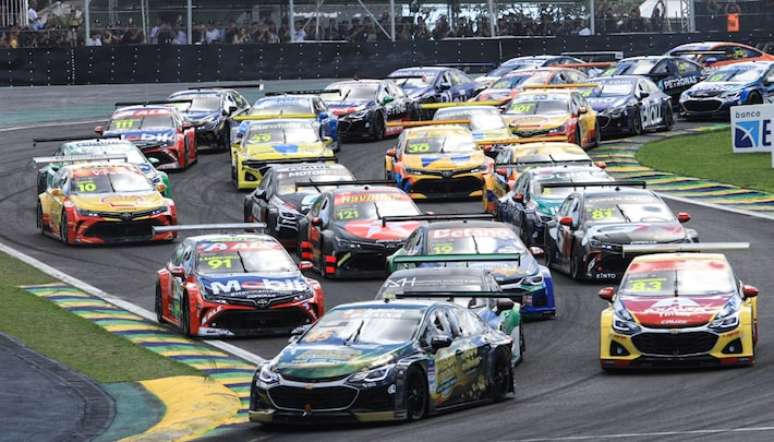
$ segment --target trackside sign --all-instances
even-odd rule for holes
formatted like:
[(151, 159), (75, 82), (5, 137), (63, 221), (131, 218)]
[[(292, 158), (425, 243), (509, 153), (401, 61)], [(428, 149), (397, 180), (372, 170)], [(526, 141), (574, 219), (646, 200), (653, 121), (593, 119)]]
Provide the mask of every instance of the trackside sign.
[(774, 104), (757, 105), (737, 106), (731, 108), (732, 145), (734, 153), (772, 152), (772, 145), (774, 142)]

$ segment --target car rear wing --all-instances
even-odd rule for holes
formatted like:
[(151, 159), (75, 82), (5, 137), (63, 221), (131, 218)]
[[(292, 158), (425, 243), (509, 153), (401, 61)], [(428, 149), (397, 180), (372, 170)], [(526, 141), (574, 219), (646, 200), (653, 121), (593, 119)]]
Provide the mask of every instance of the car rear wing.
[(266, 97), (274, 96), (291, 95), (316, 95), (334, 93), (341, 95), (341, 91), (337, 89), (332, 89), (328, 90), (324, 89), (312, 89), (308, 90), (300, 90), (278, 91), (264, 93)]
[(438, 126), (445, 125), (462, 125), (467, 126), (470, 124), (470, 120), (466, 119), (450, 119), (448, 120), (423, 120), (401, 121), (387, 122), (387, 127), (402, 127), (406, 128), (419, 127)]
[(337, 163), (338, 159), (335, 157), (319, 157), (297, 158), (288, 158), (284, 159), (282, 158), (258, 160), (247, 159), (243, 161), (243, 165), (253, 168), (265, 168), (275, 164), (294, 164), (301, 163), (332, 162)]
[(437, 263), (483, 262), (514, 261), (521, 262), (521, 254), (461, 254), (455, 255), (445, 255), (401, 256), (397, 256), (391, 259), (393, 264), (414, 264)]
[(191, 231), (212, 230), (216, 230), (220, 231), (227, 230), (262, 230), (266, 228), (266, 224), (262, 223), (227, 223), (223, 224), (199, 224), (183, 225), (161, 226), (153, 226), (153, 234), (169, 232)]
[(425, 79), (429, 77), (429, 75), (395, 75), (393, 76), (389, 76), (384, 79), (387, 80), (401, 80), (420, 79)]
[[(590, 62), (616, 62), (621, 60), (625, 57), (623, 51), (580, 51), (578, 52), (562, 52), (561, 55), (568, 56)], [(563, 67), (567, 66), (562, 64), (556, 67)]]
[(500, 299), (506, 299), (511, 297), (503, 292), (479, 291), (414, 291), (409, 290), (405, 291), (400, 291), (392, 293), (386, 293), (383, 298), (385, 301), (405, 299), (442, 299), (450, 301), (456, 298)]
[(264, 90), (265, 85), (261, 83), (255, 84), (240, 84), (216, 83), (214, 84), (200, 85), (188, 88), (188, 90), (218, 89), (244, 89), (249, 88), (253, 89)]
[(464, 71), (464, 72), (468, 73), (474, 70), (481, 73), (486, 72), (496, 67), (498, 64), (491, 62), (461, 62), (457, 63), (444, 63), (436, 64), (436, 66), (442, 67), (446, 67), (457, 68)]
[(552, 89), (572, 89), (591, 88), (595, 88), (599, 87), (599, 84), (593, 83), (569, 83), (565, 84), (557, 84), (535, 85), (526, 85), (521, 88), (524, 90), (529, 90)]
[(420, 109), (437, 109), (459, 107), (489, 106), (499, 107), (505, 104), (512, 99), (509, 98), (501, 100), (487, 100), (477, 101), (455, 102), (427, 103), (420, 105)]
[(188, 99), (186, 100), (183, 99), (179, 100), (157, 100), (137, 102), (115, 102), (114, 107), (144, 106), (157, 105), (165, 105), (184, 104), (188, 104), (192, 106), (193, 100)]
[(617, 62), (611, 61), (609, 62), (598, 62), (576, 63), (563, 64), (560, 66), (564, 68), (581, 69), (602, 69), (611, 67), (617, 64)]
[(726, 55), (727, 53), (721, 50), (713, 50), (689, 49), (684, 50), (676, 50), (670, 51), (670, 55), (674, 56), (697, 55)]
[(260, 121), (280, 119), (315, 119), (318, 117), (314, 114), (298, 113), (292, 113), (284, 114), (281, 113), (277, 114), (253, 115), (243, 115), (237, 116), (232, 119), (235, 121)]
[(92, 135), (76, 136), (64, 137), (42, 138), (33, 138), (33, 147), (40, 143), (63, 142), (88, 141), (94, 141), (98, 142), (102, 140), (109, 139), (121, 139), (123, 135), (117, 134), (110, 135), (96, 136)]
[(61, 156), (39, 157), (32, 158), (35, 165), (40, 165), (62, 163), (98, 162), (105, 161), (112, 161), (117, 160), (126, 162), (128, 158), (126, 154), (107, 154), (103, 155), (81, 155)]
[(554, 142), (567, 142), (567, 136), (547, 136), (545, 137), (523, 138), (513, 138), (494, 140), (486, 140), (474, 141), (479, 146), (501, 146), (523, 144), (532, 144)]
[(702, 242), (698, 243), (655, 244), (645, 244), (623, 245), (623, 255), (631, 254), (667, 253), (692, 252), (700, 253), (705, 252), (731, 251), (748, 250), (750, 247), (750, 243), (744, 242)]
[(300, 188), (311, 187), (317, 188), (322, 187), (335, 187), (360, 186), (376, 185), (389, 186), (396, 186), (396, 181), (380, 180), (354, 180), (352, 181), (319, 181), (297, 182), (295, 184), (295, 188), (297, 192)]
[(558, 182), (541, 184), (541, 188), (580, 188), (603, 187), (613, 187), (617, 189), (621, 187), (638, 187), (644, 189), (648, 186), (645, 181), (637, 180), (618, 180), (616, 181), (581, 182)]
[(487, 213), (482, 213), (480, 214), (431, 214), (408, 216), (387, 216), (381, 218), (383, 227), (390, 223), (420, 221), (426, 221), (430, 222), (437, 221), (460, 221), (464, 222), (474, 220), (479, 220), (490, 221), (494, 220), (494, 215)]

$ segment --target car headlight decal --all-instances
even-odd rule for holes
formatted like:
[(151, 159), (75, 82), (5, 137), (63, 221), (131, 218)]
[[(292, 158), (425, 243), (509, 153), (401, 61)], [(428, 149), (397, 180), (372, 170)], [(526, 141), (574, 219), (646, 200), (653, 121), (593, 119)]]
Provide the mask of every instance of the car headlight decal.
[(365, 371), (358, 372), (350, 376), (348, 380), (350, 382), (354, 382), (359, 383), (364, 382), (371, 383), (384, 381), (388, 377), (395, 365), (390, 363), (389, 365), (384, 366)]
[(710, 323), (708, 327), (717, 332), (726, 332), (735, 329), (739, 324), (739, 313), (741, 305), (741, 299), (734, 295), (724, 306), (721, 310)]
[(618, 298), (613, 304), (613, 322), (612, 327), (617, 333), (628, 335), (632, 335), (639, 332), (641, 328), (635, 321), (632, 315)]

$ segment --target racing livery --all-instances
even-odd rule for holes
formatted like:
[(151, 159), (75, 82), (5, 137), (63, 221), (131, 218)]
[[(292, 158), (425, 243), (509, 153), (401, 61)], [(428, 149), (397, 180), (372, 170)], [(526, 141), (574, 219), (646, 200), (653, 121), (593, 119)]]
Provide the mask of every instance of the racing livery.
[(253, 117), (261, 116), (268, 119), (289, 118), (307, 118), (315, 120), (320, 124), (320, 137), (330, 137), (333, 141), (333, 151), (339, 151), (341, 142), (338, 131), (338, 119), (333, 115), (326, 102), (318, 94), (325, 92), (321, 90), (301, 90), (297, 91), (269, 92), (266, 96), (257, 100), (249, 111), (249, 115)]
[(289, 250), (296, 250), (297, 245), (299, 221), (308, 211), (320, 192), (332, 189), (330, 185), (326, 186), (326, 182), (335, 185), (345, 182), (351, 182), (356, 179), (347, 168), (339, 164), (313, 163), (301, 163), (297, 164), (281, 164), (268, 167), (255, 191), (245, 197), (244, 204), (244, 222), (260, 222), (266, 224), (266, 232), (276, 238)]
[(576, 69), (560, 68), (539, 68), (541, 69), (515, 71), (503, 76), (490, 87), (480, 92), (474, 99), (474, 101), (499, 101), (506, 104), (514, 98), (517, 97), (526, 86), (560, 85), (565, 84), (579, 84), (585, 82), (588, 78), (586, 74)]
[(476, 144), (470, 131), (457, 125), (441, 125), (442, 121), (436, 126), (411, 128), (404, 131), (399, 138), (397, 147), (389, 149), (385, 157), (386, 179), (395, 181), (399, 187), (416, 199), (437, 198), (465, 198), (481, 196), (485, 175), (493, 172), (493, 163)]
[(258, 234), (224, 234), (220, 233), (190, 237), (179, 244), (167, 264), (157, 272), (155, 308), (159, 323), (169, 323), (177, 327), (185, 336), (237, 336), (288, 333), (298, 326), (315, 322), (324, 312), (324, 293), (319, 283), (302, 275), (294, 261), (277, 241), (268, 235)]
[(296, 338), (273, 359), (259, 366), (251, 383), (249, 417), (252, 422), (299, 424), (326, 421), (374, 422), (379, 421), (414, 421), (462, 406), (502, 400), (514, 391), (510, 352), (511, 338), (487, 326), (474, 312), (451, 303), (416, 300), (376, 301), (341, 305), (331, 310), (306, 332)]
[(625, 75), (637, 75), (646, 77), (653, 81), (663, 92), (671, 97), (676, 104), (681, 93), (701, 80), (703, 76), (702, 71), (702, 66), (684, 58), (673, 56), (647, 56), (627, 58), (622, 60), (602, 73), (600, 77), (607, 77)]
[[(624, 253), (623, 246), (628, 245), (688, 243), (698, 241), (698, 235), (691, 229), (685, 229), (681, 224), (690, 220), (690, 216), (682, 211), (675, 217), (667, 205), (655, 193), (644, 189), (645, 182), (629, 181), (586, 183), (545, 183), (542, 188), (564, 188), (581, 189), (572, 193), (562, 202), (551, 221), (545, 223), (545, 257), (547, 266), (566, 272), (575, 280), (591, 279), (596, 280), (620, 278), (627, 266), (636, 255), (631, 253)], [(626, 185), (643, 187), (639, 189), (621, 187)]]
[[(156, 233), (152, 230), (154, 226), (167, 226), (177, 224), (176, 206), (173, 201), (162, 196), (163, 184), (152, 185), (144, 174), (137, 166), (127, 163), (103, 163), (96, 162), (67, 165), (59, 168), (46, 191), (38, 195), (36, 223), (42, 233), (58, 239), (67, 245), (80, 244), (100, 244), (168, 240), (175, 239), (175, 232)], [(53, 162), (68, 161), (68, 157), (53, 157), (47, 160)]]
[(496, 68), (483, 75), (476, 78), (475, 81), (483, 87), (490, 87), (501, 78), (511, 72), (516, 71), (530, 70), (545, 67), (555, 67), (567, 64), (580, 64), (585, 63), (581, 60), (570, 56), (541, 55), (539, 56), (525, 56), (510, 59), (504, 62)]
[(206, 144), (227, 152), (230, 148), (231, 124), (229, 120), (246, 112), (249, 108), (249, 103), (237, 90), (216, 87), (199, 87), (173, 93), (168, 98), (171, 102), (180, 101), (184, 102), (175, 105), (182, 115), (195, 129), (198, 149)]
[(345, 276), (366, 277), (375, 275), (380, 276), (384, 274), (386, 257), (402, 246), (405, 240), (421, 223), (414, 221), (386, 223), (382, 218), (396, 215), (413, 216), (419, 215), (420, 211), (408, 195), (395, 187), (342, 182), (337, 189), (324, 192), (315, 200), (307, 214), (299, 223), (299, 247), (301, 259), (312, 261), (316, 269), (324, 276), (331, 278)]
[[(438, 109), (433, 117), (433, 121), (464, 120), (468, 121), (466, 126), (471, 132), (475, 141), (488, 141), (505, 140), (511, 138), (510, 131), (504, 122), (498, 108), (490, 105), (484, 105), (474, 102), (469, 102), (465, 103), (440, 103), (434, 106)], [(434, 105), (423, 105), (422, 109)]]
[(474, 97), (481, 88), (478, 84), (459, 69), (447, 67), (410, 67), (396, 70), (387, 77), (394, 81), (412, 99), (417, 103), (464, 102)]
[(387, 123), (411, 118), (417, 111), (415, 101), (391, 80), (353, 80), (337, 82), (326, 87), (321, 96), (328, 105), (332, 114), (338, 118), (338, 133), (344, 140), (361, 139), (380, 140), (387, 136), (397, 135), (403, 128), (399, 126), (388, 127)]
[[(471, 267), (483, 268), (493, 275), (507, 297), (517, 299), (522, 305), (522, 312), (526, 315), (554, 318), (556, 314), (553, 285), (550, 271), (545, 267), (538, 264), (532, 253), (540, 254), (539, 249), (529, 249), (522, 243), (513, 227), (503, 223), (487, 221), (444, 221), (444, 219), (455, 219), (448, 216), (424, 216), (413, 218), (419, 220), (438, 221), (421, 226), (409, 237), (404, 246), (388, 258), (388, 271), (392, 272), (406, 268)], [(386, 221), (395, 221), (411, 219), (410, 217), (395, 217)]]
[(254, 189), (262, 178), (263, 172), (272, 163), (320, 161), (336, 162), (335, 153), (328, 146), (333, 142), (329, 137), (320, 138), (318, 124), (312, 119), (280, 119), (264, 120), (259, 117), (254, 121), (252, 116), (240, 118), (244, 122), (240, 127), (236, 142), (232, 146), (232, 179), (237, 189)]
[[(599, 296), (611, 304), (600, 315), (600, 362), (603, 370), (668, 366), (748, 366), (754, 363), (758, 336), (757, 289), (738, 280), (725, 256), (719, 253), (659, 253), (638, 257), (630, 264), (617, 291), (612, 286), (601, 290)], [(702, 243), (695, 248), (675, 248), (690, 252), (703, 251)], [(649, 252), (668, 251), (671, 247), (646, 248)], [(719, 243), (720, 247), (738, 247), (733, 243)]]
[(680, 103), (687, 119), (710, 118), (729, 118), (730, 107), (744, 105), (761, 104), (774, 102), (774, 62), (757, 61), (755, 62), (744, 62), (728, 65), (711, 72), (705, 80), (695, 85), (683, 93), (680, 98)]
[(445, 299), (462, 307), (470, 309), (492, 328), (511, 336), (512, 342), (512, 365), (517, 365), (523, 361), (525, 346), (524, 334), (521, 325), (520, 305), (505, 297), (494, 277), (487, 271), (477, 268), (414, 268), (395, 271), (387, 278), (381, 287), (375, 299)]
[(581, 93), (586, 100), (597, 113), (597, 120), (603, 137), (618, 134), (631, 134), (638, 135), (646, 131), (670, 131), (675, 122), (671, 97), (663, 92), (651, 81), (644, 77), (629, 75), (602, 77), (594, 80), (596, 87), (584, 89)]
[(116, 106), (128, 106), (121, 107), (113, 113), (106, 130), (101, 126), (95, 127), (95, 132), (100, 136), (107, 136), (116, 135), (132, 142), (140, 148), (146, 157), (157, 159), (157, 169), (185, 169), (197, 161), (197, 147), (195, 129), (181, 114), (173, 105), (190, 102), (186, 101), (178, 101), (170, 102), (147, 102), (150, 103), (163, 103), (167, 105), (156, 104), (133, 105), (133, 103), (116, 103)]
[(716, 68), (730, 65), (735, 63), (753, 61), (774, 61), (774, 55), (769, 54), (750, 46), (744, 44), (733, 42), (699, 42), (681, 45), (668, 51), (666, 55), (681, 57), (685, 58), (700, 64), (706, 67)]

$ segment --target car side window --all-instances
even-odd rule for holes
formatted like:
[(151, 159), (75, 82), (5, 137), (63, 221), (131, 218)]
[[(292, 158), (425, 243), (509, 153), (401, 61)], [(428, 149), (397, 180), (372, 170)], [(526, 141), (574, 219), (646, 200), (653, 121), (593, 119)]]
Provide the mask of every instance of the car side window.
[(310, 215), (314, 217), (319, 215), (321, 208), (322, 205), (325, 200), (325, 197), (321, 195), (314, 202), (310, 210)]
[(682, 60), (677, 61), (678, 73), (685, 75), (693, 73), (698, 73), (699, 69), (696, 65), (688, 61)]
[(329, 213), (329, 209), (332, 204), (331, 204), (327, 195), (322, 200), (320, 207), (320, 211), (318, 216), (320, 217), (322, 221), (324, 226), (327, 225), (330, 218)]
[(450, 330), (454, 339), (463, 336), (463, 332), (462, 328), (460, 324), (460, 319), (457, 313), (458, 313), (457, 309), (453, 308), (449, 308), (444, 311), (446, 315), (450, 326)]
[(573, 199), (572, 197), (568, 197), (562, 204), (559, 209), (558, 208), (557, 214), (561, 216), (565, 216), (569, 214), (571, 205), (572, 205)]
[(657, 64), (652, 70), (651, 72), (654, 74), (667, 74), (668, 72), (668, 61), (670, 60), (663, 60)]
[(522, 193), (526, 196), (528, 192), (528, 174), (522, 174), (517, 180), (516, 184), (514, 186), (516, 193)]
[(380, 104), (388, 94), (386, 87), (383, 83), (378, 89), (377, 96), (377, 100)]
[(768, 70), (763, 78), (765, 83), (770, 84), (774, 83), (774, 67)]
[(503, 150), (498, 153), (496, 158), (495, 160), (496, 164), (509, 164), (510, 160), (511, 152), (510, 150)]
[(464, 336), (474, 336), (482, 334), (484, 332), (485, 326), (480, 317), (470, 310), (460, 309), (456, 311), (459, 314), (462, 330)]
[(576, 197), (573, 197), (572, 203), (570, 207), (570, 216), (577, 220), (579, 219), (580, 211), (580, 198)]
[(176, 248), (170, 261), (170, 264), (174, 266), (181, 266), (183, 261), (184, 252), (186, 248), (186, 243), (182, 243)]
[(428, 322), (424, 331), (421, 344), (424, 346), (430, 346), (433, 336), (443, 336), (441, 335), (453, 336), (448, 321), (440, 308), (430, 313), (428, 318)]
[(192, 273), (194, 265), (194, 249), (191, 243), (185, 245), (183, 253), (183, 262), (182, 264), (187, 274), (188, 273)]

